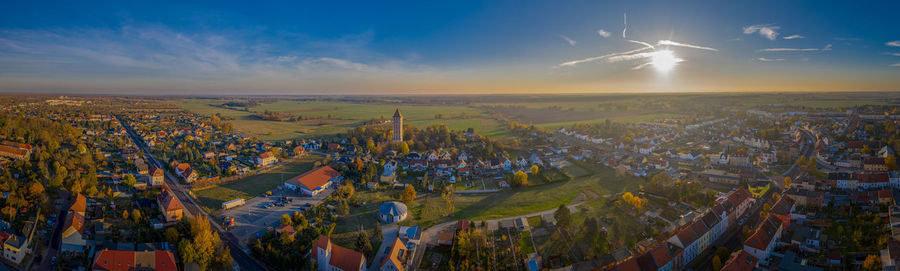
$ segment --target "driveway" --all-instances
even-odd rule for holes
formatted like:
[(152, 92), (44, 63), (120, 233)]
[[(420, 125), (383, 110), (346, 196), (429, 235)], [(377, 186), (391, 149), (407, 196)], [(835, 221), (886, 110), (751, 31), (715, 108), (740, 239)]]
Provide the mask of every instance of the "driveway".
[(368, 268), (369, 271), (376, 271), (380, 269), (380, 265), (384, 258), (388, 248), (399, 236), (399, 228), (395, 222), (394, 224), (384, 225), (382, 228), (382, 242), (375, 256), (370, 264)]

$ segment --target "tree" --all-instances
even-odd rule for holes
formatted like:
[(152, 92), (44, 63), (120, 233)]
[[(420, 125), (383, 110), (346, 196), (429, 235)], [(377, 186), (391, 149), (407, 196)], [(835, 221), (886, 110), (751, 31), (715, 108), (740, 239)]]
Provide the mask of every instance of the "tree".
[(337, 213), (340, 215), (345, 215), (349, 214), (350, 210), (347, 200), (342, 199), (338, 201), (336, 208)]
[(717, 255), (715, 255), (712, 260), (712, 267), (714, 271), (718, 271), (722, 269), (722, 262), (719, 256)]
[(570, 225), (571, 221), (571, 216), (570, 211), (568, 208), (565, 204), (561, 204), (558, 209), (554, 212), (554, 218), (556, 219), (557, 223), (558, 226), (563, 229)]
[(199, 266), (201, 270), (207, 270), (212, 266), (228, 266), (232, 263), (229, 249), (223, 245), (220, 238), (217, 233), (212, 232), (208, 219), (203, 216), (198, 216), (188, 221), (191, 233), (191, 238), (183, 238), (178, 245), (178, 250), (184, 262), (195, 263)]
[(34, 199), (41, 195), (44, 191), (44, 189), (43, 185), (39, 182), (31, 182), (28, 187), (28, 191), (29, 195), (30, 198)]
[(521, 187), (528, 186), (528, 178), (527, 174), (522, 171), (518, 171), (514, 174), (512, 183), (514, 186)]
[(533, 175), (537, 175), (539, 172), (539, 167), (536, 165), (532, 165), (530, 169), (532, 174)]
[(180, 236), (178, 232), (175, 228), (176, 227), (170, 227), (165, 231), (164, 236), (166, 241), (172, 244), (177, 244), (177, 243), (180, 238)]
[(356, 246), (356, 250), (361, 252), (364, 254), (368, 254), (371, 250), (372, 252), (372, 245), (370, 241), (369, 237), (366, 231), (364, 230), (359, 230), (357, 233), (357, 237), (355, 245)]
[(127, 220), (129, 216), (129, 212), (127, 210), (123, 210), (122, 217), (122, 218)]
[(134, 187), (134, 186), (136, 183), (136, 178), (131, 174), (126, 174), (123, 178), (123, 183), (129, 187)]
[(408, 144), (405, 142), (401, 142), (400, 145), (400, 153), (403, 155), (409, 154), (410, 150)]
[(413, 186), (411, 185), (407, 185), (404, 189), (401, 195), (401, 200), (406, 203), (410, 203), (414, 201), (416, 197), (416, 192)]
[(785, 187), (790, 187), (792, 183), (792, 181), (791, 177), (787, 176), (785, 177), (784, 178)]
[(375, 226), (373, 232), (376, 242), (380, 243), (381, 242), (383, 237), (382, 234), (382, 227), (380, 223), (376, 221)]
[(142, 217), (142, 215), (140, 211), (136, 209), (133, 209), (131, 215), (131, 216), (135, 223), (139, 223)]
[(288, 214), (283, 214), (280, 219), (282, 224), (283, 225), (293, 226), (293, 222), (291, 218)]
[(862, 265), (863, 269), (864, 270), (869, 271), (873, 271), (882, 270), (881, 265), (880, 258), (878, 255), (874, 254), (869, 254), (865, 259)]

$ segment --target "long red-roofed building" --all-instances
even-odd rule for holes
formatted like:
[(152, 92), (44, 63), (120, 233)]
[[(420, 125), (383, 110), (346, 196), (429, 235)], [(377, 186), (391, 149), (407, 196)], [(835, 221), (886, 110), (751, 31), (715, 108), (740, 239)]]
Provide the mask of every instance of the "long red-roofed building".
[(298, 190), (302, 193), (308, 196), (313, 196), (318, 194), (327, 189), (328, 186), (333, 182), (341, 179), (341, 174), (329, 166), (324, 166), (306, 172), (302, 174), (292, 178), (285, 182), (285, 187), (286, 187), (292, 190)]
[(178, 271), (173, 252), (160, 250), (156, 251), (143, 251), (139, 252), (133, 251), (124, 251), (103, 249), (99, 252), (94, 261), (92, 266), (92, 270), (117, 271), (148, 270), (167, 271)]

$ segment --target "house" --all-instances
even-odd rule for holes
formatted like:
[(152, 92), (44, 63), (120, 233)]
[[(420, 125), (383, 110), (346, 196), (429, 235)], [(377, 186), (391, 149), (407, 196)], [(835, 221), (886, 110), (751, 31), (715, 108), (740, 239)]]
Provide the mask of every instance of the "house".
[(324, 166), (306, 172), (302, 174), (292, 178), (285, 182), (285, 187), (295, 191), (299, 189), (302, 194), (309, 196), (314, 196), (327, 189), (330, 184), (341, 179), (341, 174), (329, 166)]
[(401, 240), (397, 237), (388, 249), (388, 252), (381, 264), (379, 270), (384, 271), (402, 271), (406, 269), (405, 264), (409, 256), (408, 249)]
[(733, 253), (730, 259), (725, 262), (721, 271), (750, 271), (754, 270), (757, 264), (758, 260), (757, 258), (743, 250), (739, 250), (737, 253)]
[(770, 213), (781, 221), (784, 227), (789, 227), (791, 219), (791, 214), (794, 210), (795, 206), (795, 202), (790, 196), (784, 196), (771, 208)]
[(744, 243), (744, 251), (758, 259), (760, 264), (768, 264), (767, 259), (774, 249), (779, 238), (780, 239), (783, 229), (780, 219), (771, 214), (768, 218), (761, 223)]
[(79, 194), (76, 194), (75, 200), (69, 209), (69, 212), (74, 212), (79, 214), (83, 216), (85, 215), (87, 203), (87, 199), (82, 194), (78, 193)]
[(273, 164), (278, 161), (277, 160), (272, 152), (264, 152), (259, 155), (256, 159), (256, 163), (261, 167), (269, 166), (269, 165)]
[(418, 245), (422, 234), (421, 227), (416, 226), (410, 227), (404, 226), (400, 226), (399, 231), (398, 238), (403, 241), (404, 241), (406, 246), (410, 251), (414, 251)]
[(155, 166), (149, 176), (149, 182), (148, 182), (151, 186), (156, 187), (162, 186), (164, 183), (164, 170), (156, 167)]
[(78, 254), (83, 253), (87, 242), (84, 238), (84, 227), (85, 219), (83, 215), (76, 212), (70, 211), (66, 216), (64, 223), (63, 230), (61, 233), (61, 240), (60, 251), (64, 253), (73, 253)]
[(8, 141), (2, 141), (0, 144), (0, 157), (6, 157), (17, 160), (23, 160), (27, 159), (30, 155), (33, 148), (31, 145), (27, 144), (19, 143)]
[(129, 251), (102, 249), (97, 255), (93, 261), (92, 270), (115, 271), (147, 270), (168, 271), (178, 271), (174, 255), (171, 251), (162, 250), (146, 251)]
[(881, 157), (872, 157), (863, 159), (863, 167), (865, 171), (870, 172), (883, 172), (888, 170), (887, 166), (885, 162), (885, 158)]
[(709, 169), (702, 172), (701, 174), (707, 177), (710, 182), (735, 185), (739, 183), (741, 179), (740, 175), (720, 170), (713, 169)]
[(163, 215), (163, 220), (168, 223), (176, 223), (182, 219), (183, 215), (183, 206), (172, 191), (168, 189), (164, 189), (157, 197), (157, 202), (161, 212)]
[(25, 226), (25, 236), (21, 236), (14, 234), (10, 236), (3, 241), (3, 257), (7, 260), (16, 264), (20, 264), (27, 254), (31, 253), (33, 249), (31, 242), (36, 226), (34, 222), (27, 222)]
[(283, 233), (287, 233), (289, 235), (293, 236), (296, 232), (295, 228), (290, 225), (284, 224), (282, 224), (282, 225), (276, 228), (275, 227), (275, 232), (279, 234)]
[(323, 235), (318, 237), (314, 243), (309, 255), (316, 264), (317, 270), (322, 271), (332, 271), (336, 270), (347, 271), (361, 271), (366, 269), (366, 260), (362, 253), (348, 249), (332, 243), (328, 237)]
[(293, 148), (292, 152), (294, 156), (299, 158), (300, 157), (304, 156), (306, 153), (306, 149), (302, 146), (297, 146)]

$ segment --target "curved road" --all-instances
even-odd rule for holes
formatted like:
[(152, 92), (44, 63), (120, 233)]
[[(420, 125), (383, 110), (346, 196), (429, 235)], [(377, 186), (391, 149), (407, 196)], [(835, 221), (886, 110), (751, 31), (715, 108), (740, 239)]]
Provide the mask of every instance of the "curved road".
[(229, 248), (235, 263), (239, 266), (240, 270), (267, 270), (264, 264), (258, 261), (248, 254), (240, 241), (232, 234), (221, 228), (218, 224), (213, 222), (215, 218), (210, 216), (202, 210), (196, 202), (187, 194), (187, 190), (178, 183), (178, 179), (170, 171), (166, 170), (162, 163), (154, 157), (152, 155), (146, 143), (137, 134), (128, 123), (121, 118), (117, 116), (117, 118), (126, 130), (133, 141), (144, 153), (147, 161), (151, 162), (154, 166), (164, 169), (165, 175), (165, 181), (167, 185), (174, 193), (186, 210), (188, 216), (192, 217), (198, 215), (206, 216), (210, 221), (213, 230), (219, 234)]

